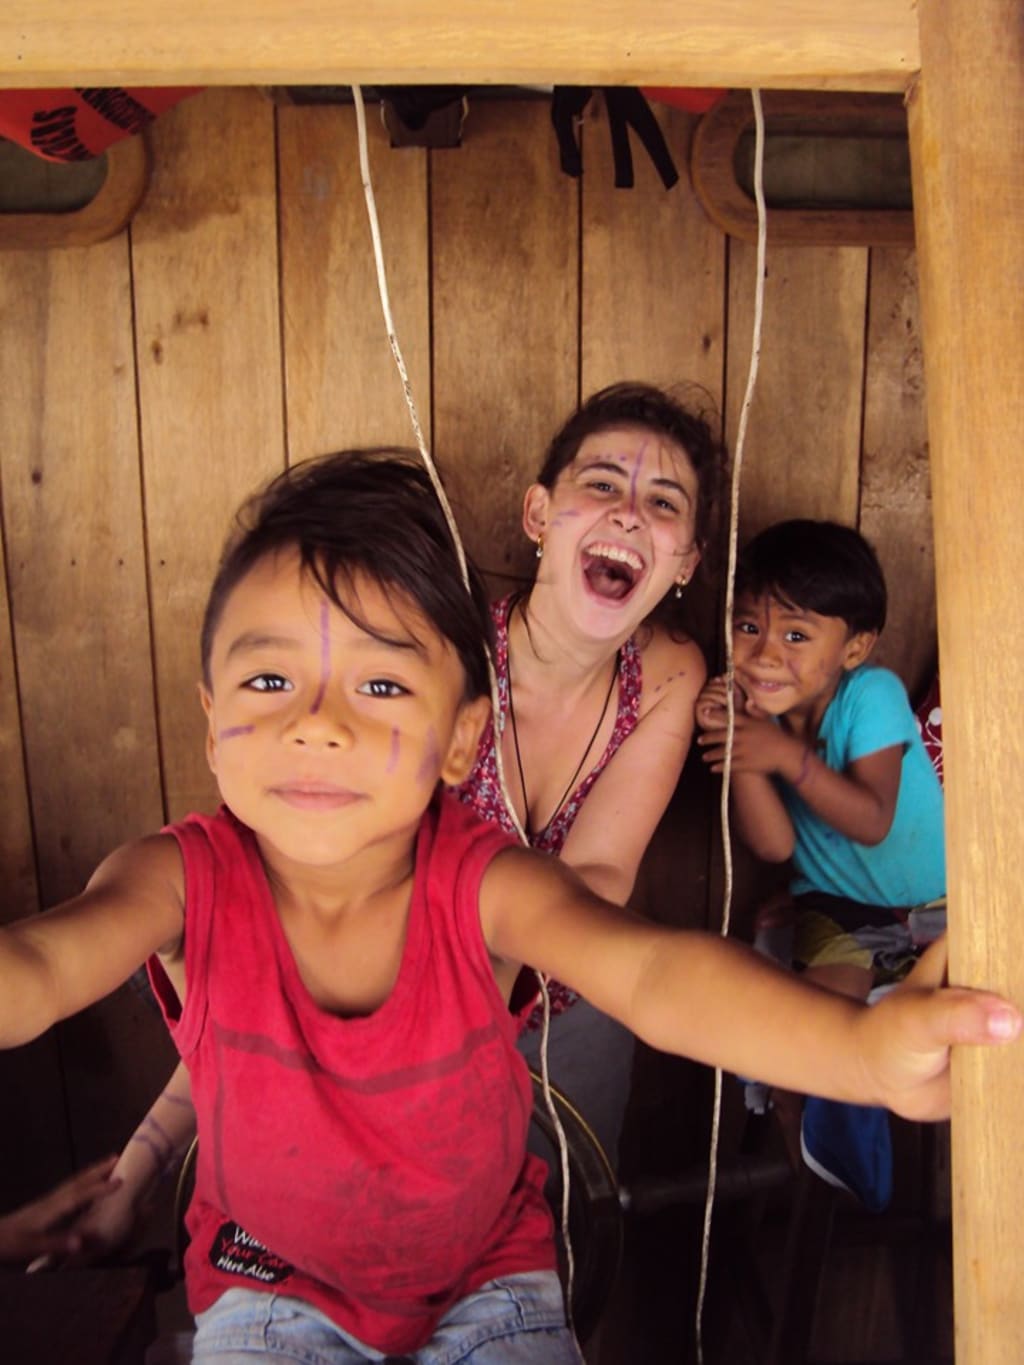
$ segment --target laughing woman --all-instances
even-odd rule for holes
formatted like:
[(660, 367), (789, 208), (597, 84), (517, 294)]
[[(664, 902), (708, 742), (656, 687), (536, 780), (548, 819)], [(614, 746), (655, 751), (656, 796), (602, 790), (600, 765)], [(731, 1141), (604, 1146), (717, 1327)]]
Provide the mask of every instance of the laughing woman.
[[(510, 800), (531, 844), (568, 862), (596, 892), (617, 903), (628, 903), (641, 859), (676, 785), (691, 743), (695, 700), (706, 676), (701, 648), (666, 621), (701, 559), (722, 474), (724, 452), (705, 419), (652, 386), (624, 382), (601, 390), (580, 406), (553, 439), (536, 480), (524, 497), (523, 527), (536, 546), (537, 574), (531, 588), (494, 604), (500, 713), (482, 737), (475, 768), (456, 793), (486, 819), (514, 830), (498, 781), (494, 742), (498, 733)], [(557, 983), (551, 983), (550, 1075), (592, 1126), (614, 1166), (629, 1089), (633, 1035)], [(531, 1012), (520, 1046), (530, 1064), (539, 1070), (540, 1007)], [(534, 996), (535, 980), (519, 983)]]

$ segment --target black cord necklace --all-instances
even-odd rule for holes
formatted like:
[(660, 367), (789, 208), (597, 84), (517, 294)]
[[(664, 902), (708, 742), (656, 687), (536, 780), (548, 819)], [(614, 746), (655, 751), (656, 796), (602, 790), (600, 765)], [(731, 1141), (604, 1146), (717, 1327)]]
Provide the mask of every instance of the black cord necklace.
[[(617, 651), (609, 684), (597, 723), (577, 766), (563, 794), (542, 830), (536, 832), (536, 837), (540, 837), (548, 830), (574, 789), (578, 778), (589, 755), (605, 718), (620, 668), (620, 653)], [(535, 837), (530, 821), (529, 804), (519, 743), (513, 696), (510, 649), (508, 655), (508, 711), (511, 724), (516, 762), (524, 806), (524, 829), (531, 844)]]

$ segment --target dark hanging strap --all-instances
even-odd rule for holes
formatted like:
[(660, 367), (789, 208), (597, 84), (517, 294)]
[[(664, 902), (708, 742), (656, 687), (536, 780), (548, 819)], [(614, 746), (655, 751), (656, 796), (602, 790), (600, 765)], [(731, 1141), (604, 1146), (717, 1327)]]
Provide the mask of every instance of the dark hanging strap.
[[(628, 188), (634, 185), (633, 166), (628, 130), (631, 126), (641, 141), (659, 174), (666, 189), (671, 188), (679, 177), (658, 123), (643, 94), (636, 88), (603, 87), (609, 122), (616, 188)], [(568, 176), (579, 177), (582, 171), (582, 158), (575, 125), (593, 94), (592, 88), (556, 86), (553, 92), (551, 115), (559, 146), (561, 168)]]
[(582, 172), (582, 159), (574, 122), (581, 116), (592, 95), (592, 89), (588, 87), (555, 86), (553, 92), (551, 111), (551, 119), (558, 140), (561, 169), (568, 175), (578, 179)]
[(632, 159), (629, 144), (627, 128), (632, 127), (641, 141), (659, 174), (666, 189), (671, 188), (680, 179), (659, 125), (644, 96), (638, 89), (627, 87), (609, 87), (604, 90), (608, 113), (615, 170), (615, 185), (619, 188), (628, 188), (634, 185)]

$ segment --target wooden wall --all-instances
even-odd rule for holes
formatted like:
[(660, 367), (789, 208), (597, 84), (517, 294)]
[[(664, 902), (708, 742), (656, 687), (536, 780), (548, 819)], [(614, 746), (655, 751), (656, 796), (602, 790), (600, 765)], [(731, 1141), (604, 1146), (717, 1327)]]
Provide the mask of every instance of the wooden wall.
[[(352, 108), (277, 106), (256, 90), (211, 90), (182, 104), (153, 127), (153, 184), (128, 231), (93, 248), (0, 253), (0, 576), (8, 609), (0, 614), (0, 881), (6, 920), (73, 894), (110, 847), (214, 800), (196, 695), (198, 619), (220, 544), (238, 500), (287, 462), (343, 445), (412, 440), (381, 316), (360, 181)], [(576, 182), (560, 172), (546, 101), (474, 102), (459, 150), (391, 150), (370, 108), (371, 160), (396, 323), (423, 422), (449, 483), (468, 546), (499, 590), (530, 564), (519, 522), (519, 501), (549, 435), (581, 396), (618, 377), (703, 386), (734, 436), (749, 358), (754, 248), (725, 238), (704, 216), (684, 177), (692, 116), (663, 107), (658, 114), (684, 180), (667, 193), (638, 149), (635, 189), (615, 190), (606, 127), (595, 102), (584, 120), (585, 176)], [(879, 548), (894, 600), (880, 655), (919, 689), (935, 651), (927, 453), (914, 253), (856, 248), (769, 248), (762, 370), (748, 435), (742, 508), (744, 532), (789, 515), (831, 516), (860, 526)], [(131, 986), (31, 1047), (0, 1057), (8, 1120), (0, 1142), (0, 1200), (5, 1201), (118, 1144), (170, 1069), (171, 1049), (147, 999)], [(714, 791), (697, 764), (659, 830), (637, 892), (640, 908), (667, 920), (715, 923)], [(757, 884), (747, 869), (744, 905)]]

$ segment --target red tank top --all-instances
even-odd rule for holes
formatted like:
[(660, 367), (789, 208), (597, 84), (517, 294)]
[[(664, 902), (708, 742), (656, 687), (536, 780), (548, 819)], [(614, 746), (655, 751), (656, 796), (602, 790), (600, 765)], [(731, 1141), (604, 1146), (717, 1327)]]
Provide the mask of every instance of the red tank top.
[(497, 988), (479, 920), (478, 893), (483, 872), (509, 838), (482, 823), (447, 795), (429, 808), (418, 837), (414, 886), (400, 970), (390, 997), (369, 1017), (341, 1018), (319, 1009), (303, 984), (280, 923), (253, 834), (223, 809), (216, 817), (193, 816), (169, 829), (182, 850), (186, 887), (185, 954), (187, 1001), (182, 1011), (158, 962), (150, 973), (178, 1050), (189, 1066), (200, 1137), (196, 1189), (187, 1220), (192, 1240), (185, 1260), (190, 1309), (200, 1313), (232, 1286), (291, 1294), (314, 1304), (356, 1337), (388, 1354), (416, 1350), (452, 1304), (494, 1276), (555, 1266), (552, 1225), (542, 1192), (544, 1165), (524, 1153), (532, 1093), (526, 1067), (515, 1048), (516, 1026)]

